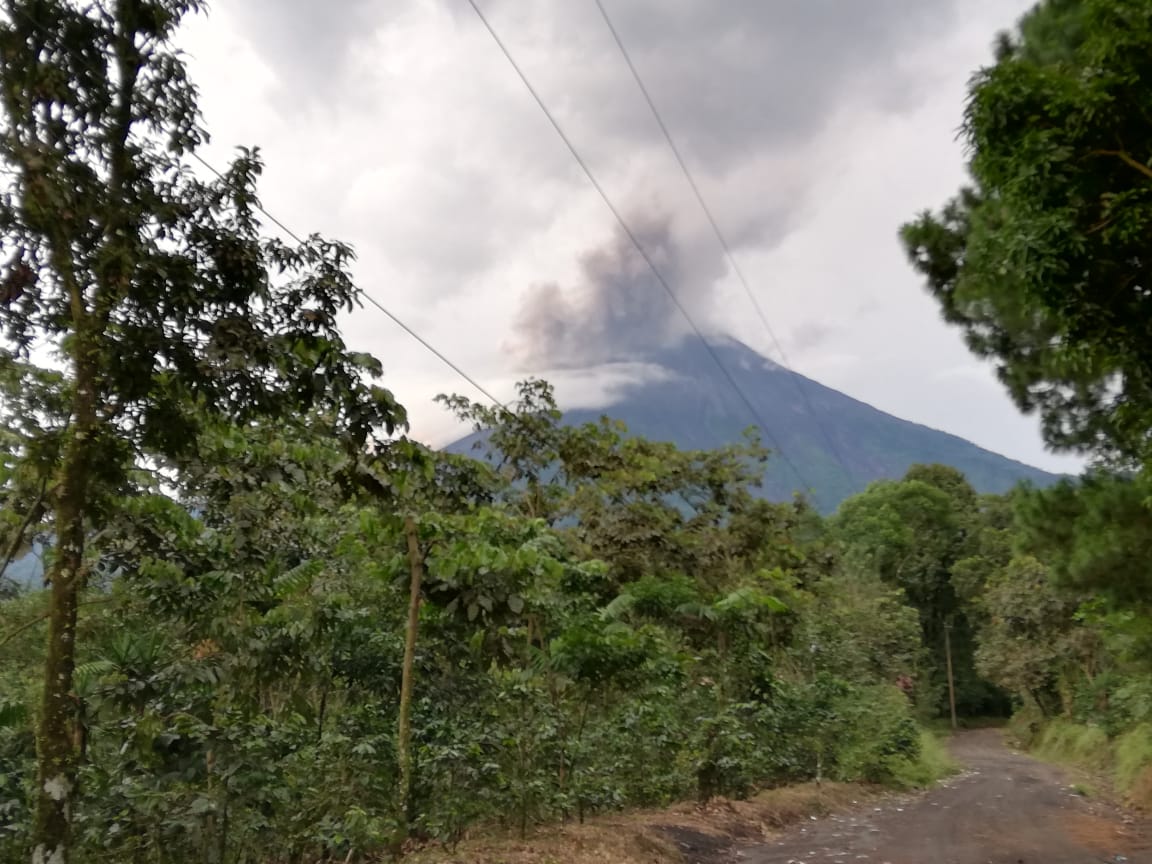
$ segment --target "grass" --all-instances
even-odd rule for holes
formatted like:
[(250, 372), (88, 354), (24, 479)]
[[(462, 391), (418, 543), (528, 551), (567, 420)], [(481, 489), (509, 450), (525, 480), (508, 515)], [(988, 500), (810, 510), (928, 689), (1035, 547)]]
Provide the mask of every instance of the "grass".
[[(1034, 739), (1032, 749), (1037, 756), (1048, 761), (1079, 767), (1112, 779), (1115, 789), (1129, 804), (1152, 810), (1152, 724), (1140, 724), (1112, 741), (1099, 726), (1077, 724), (1064, 720), (1054, 720), (1044, 725)], [(1072, 788), (1080, 794), (1092, 796), (1096, 793), (1092, 787), (1081, 784)]]
[(1037, 755), (1050, 761), (1080, 766), (1094, 770), (1107, 770), (1111, 767), (1113, 759), (1112, 746), (1107, 734), (1103, 729), (1097, 726), (1078, 724), (1063, 720), (1055, 720), (1047, 724), (1041, 732), (1035, 746)]
[(1152, 724), (1140, 724), (1117, 739), (1114, 746), (1116, 779), (1120, 791), (1132, 802), (1142, 807), (1152, 808)]
[(925, 729), (920, 732), (920, 754), (917, 760), (904, 763), (893, 770), (895, 785), (906, 788), (922, 788), (956, 772), (959, 766), (951, 757), (944, 739), (932, 731)]

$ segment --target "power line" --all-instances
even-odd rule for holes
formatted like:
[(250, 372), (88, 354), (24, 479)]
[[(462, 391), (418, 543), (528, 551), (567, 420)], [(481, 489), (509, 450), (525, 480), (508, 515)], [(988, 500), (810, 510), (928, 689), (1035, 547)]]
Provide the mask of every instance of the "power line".
[(566, 133), (482, 11), (475, 0), (466, 0), (470, 5), (500, 50), (585, 175), (682, 316), (687, 322), (729, 384), (739, 397), (755, 421), (774, 446), (779, 456), (791, 469), (804, 487), (809, 485), (798, 468), (775, 439), (767, 425), (749, 398), (740, 387), (657, 267), (651, 257), (589, 167)]
[[(410, 336), (463, 379), (496, 405), (508, 411), (504, 403), (493, 395), (483, 386), (407, 324), (361, 288), (360, 294), (369, 303), (383, 313)], [(302, 245), (306, 242), (296, 232), (258, 203), (255, 208), (291, 238)], [(203, 166), (222, 180), (227, 181), (227, 177), (197, 153), (193, 152), (190, 155)]]
[(845, 476), (851, 479), (851, 475), (836, 444), (817, 414), (805, 388), (801, 384), (798, 373), (793, 372), (782, 345), (749, 284), (698, 185), (669, 130), (613, 22), (601, 0), (594, 1), (638, 87), (718, 241), (732, 270), (752, 304), (759, 318), (775, 346), (785, 369), (793, 374), (793, 382)]

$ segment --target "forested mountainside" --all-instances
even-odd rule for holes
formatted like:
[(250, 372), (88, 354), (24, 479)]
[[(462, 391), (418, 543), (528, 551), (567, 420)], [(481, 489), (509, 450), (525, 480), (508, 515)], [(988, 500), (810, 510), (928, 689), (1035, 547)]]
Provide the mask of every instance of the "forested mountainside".
[[(690, 340), (642, 358), (668, 374), (625, 389), (618, 400), (600, 410), (565, 410), (564, 423), (576, 425), (597, 421), (602, 414), (623, 421), (632, 433), (656, 441), (669, 441), (684, 449), (712, 449), (739, 442), (746, 428), (763, 420), (762, 439), (766, 446), (779, 452), (766, 464), (759, 494), (770, 500), (786, 501), (802, 490), (822, 513), (831, 513), (845, 499), (864, 490), (871, 481), (900, 478), (912, 465), (927, 463), (949, 464), (962, 472), (978, 492), (1001, 494), (1023, 481), (1042, 488), (1056, 481), (1057, 476), (991, 452), (956, 436), (897, 418), (776, 364), (736, 340), (723, 339), (710, 345), (755, 407), (755, 415), (724, 380), (701, 342)], [(452, 453), (476, 453), (477, 435), (472, 434), (447, 447)]]

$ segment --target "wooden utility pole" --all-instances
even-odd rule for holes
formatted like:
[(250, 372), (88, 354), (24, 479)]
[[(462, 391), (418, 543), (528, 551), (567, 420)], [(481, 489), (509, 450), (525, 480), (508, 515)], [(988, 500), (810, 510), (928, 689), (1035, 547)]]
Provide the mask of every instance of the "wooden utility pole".
[(950, 618), (945, 624), (944, 628), (946, 657), (946, 664), (948, 683), (950, 704), (951, 726), (953, 730), (958, 729), (953, 668), (951, 646), (951, 635), (952, 623)]
[(410, 591), (399, 709), (397, 748), (399, 776), (399, 812), (403, 830), (397, 840), (399, 845), (404, 842), (411, 801), (412, 773), (411, 730), (411, 707), (413, 684), (414, 660), (421, 600), (421, 590), (423, 575), (423, 560), (415, 520), (410, 516), (405, 518), (404, 526), (410, 569)]

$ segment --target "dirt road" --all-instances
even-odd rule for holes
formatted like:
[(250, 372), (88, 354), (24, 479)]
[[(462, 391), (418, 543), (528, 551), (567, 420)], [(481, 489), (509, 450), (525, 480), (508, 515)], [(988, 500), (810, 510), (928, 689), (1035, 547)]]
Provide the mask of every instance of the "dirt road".
[(954, 740), (954, 754), (966, 770), (924, 795), (903, 797), (862, 811), (833, 816), (790, 831), (773, 843), (731, 851), (729, 860), (746, 864), (1088, 864), (1092, 862), (1127, 862), (1131, 864), (1152, 864), (1152, 845), (1146, 832), (1131, 817), (1106, 804), (1079, 796), (1069, 788), (1069, 779), (1058, 770), (1007, 749), (998, 731), (984, 730), (963, 733)]

